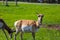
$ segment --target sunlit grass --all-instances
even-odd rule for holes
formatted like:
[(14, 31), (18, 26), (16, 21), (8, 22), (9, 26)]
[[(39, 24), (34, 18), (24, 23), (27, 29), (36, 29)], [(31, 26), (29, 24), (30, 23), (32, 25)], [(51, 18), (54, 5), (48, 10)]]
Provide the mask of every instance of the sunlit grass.
[[(6, 23), (8, 25), (12, 28), (16, 28), (14, 26), (14, 22), (17, 20), (23, 19), (36, 20), (37, 20), (37, 13), (36, 15), (37, 12), (41, 14), (44, 14), (43, 23), (44, 24), (60, 24), (60, 5), (54, 5), (56, 4), (52, 5), (53, 4), (48, 5), (44, 5), (40, 4), (41, 5), (35, 4), (24, 4), (22, 3), (17, 5), (19, 6), (15, 6), (12, 2), (13, 5), (10, 4), (8, 7), (4, 6), (0, 3), (1, 4), (0, 9), (0, 18), (4, 19), (4, 20)], [(36, 40), (60, 40), (60, 31), (56, 30), (49, 30), (45, 28), (40, 28), (38, 32), (36, 34)], [(24, 40), (32, 40), (32, 36), (31, 33), (24, 33)], [(0, 40), (6, 40), (6, 38), (1, 30), (0, 31)], [(17, 40), (19, 40), (20, 39), (20, 34), (18, 34), (19, 36), (17, 36)], [(12, 39), (14, 40), (14, 34)], [(3, 35), (2, 36), (2, 34), (3, 34)], [(7, 35), (8, 35), (8, 34), (7, 33)], [(10, 40), (10, 39), (9, 38), (9, 40)]]

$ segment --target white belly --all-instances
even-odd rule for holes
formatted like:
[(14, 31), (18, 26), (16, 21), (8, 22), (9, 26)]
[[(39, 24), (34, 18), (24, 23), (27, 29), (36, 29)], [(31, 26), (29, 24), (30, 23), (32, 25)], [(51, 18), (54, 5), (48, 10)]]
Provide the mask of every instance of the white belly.
[(1, 21), (0, 23), (0, 28), (2, 28), (3, 27), (3, 23)]
[[(23, 25), (21, 28), (23, 32), (32, 32), (32, 26), (29, 26)], [(34, 30), (37, 31), (37, 30), (38, 29)]]

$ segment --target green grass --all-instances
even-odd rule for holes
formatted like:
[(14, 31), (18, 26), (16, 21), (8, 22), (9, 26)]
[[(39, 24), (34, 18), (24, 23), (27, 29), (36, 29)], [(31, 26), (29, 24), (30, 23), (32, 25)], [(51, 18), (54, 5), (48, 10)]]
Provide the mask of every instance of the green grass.
[[(50, 5), (46, 4), (42, 5), (44, 4), (25, 4), (21, 3), (21, 5), (19, 2), (18, 6), (14, 6), (16, 5), (12, 3), (8, 5), (10, 6), (7, 7), (2, 5), (2, 3), (0, 3), (0, 18), (4, 19), (4, 20), (6, 23), (8, 25), (12, 28), (16, 28), (14, 26), (14, 22), (17, 20), (23, 19), (36, 20), (37, 20), (37, 17), (36, 12), (43, 14), (44, 14), (43, 23), (44, 24), (60, 24), (60, 5), (58, 4), (59, 5), (51, 4)], [(38, 32), (36, 34), (36, 40), (60, 40), (60, 31), (56, 30), (49, 30), (46, 28), (40, 28)], [(24, 33), (24, 40), (32, 40), (32, 38), (31, 33)], [(0, 40), (5, 40), (6, 38), (1, 30), (0, 31)], [(17, 35), (17, 40), (21, 39), (20, 38), (20, 33), (18, 37)], [(3, 35), (2, 36), (2, 34), (3, 34)], [(13, 34), (13, 36), (14, 36), (14, 35)], [(9, 36), (8, 35), (8, 37), (9, 37)], [(13, 39), (13, 38), (12, 37), (12, 39)], [(10, 40), (10, 39), (9, 38), (9, 40)]]

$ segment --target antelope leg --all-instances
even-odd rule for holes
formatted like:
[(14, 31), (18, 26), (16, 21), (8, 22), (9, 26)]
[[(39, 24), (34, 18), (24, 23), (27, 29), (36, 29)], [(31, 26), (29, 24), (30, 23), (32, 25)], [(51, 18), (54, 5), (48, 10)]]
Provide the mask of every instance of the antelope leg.
[(35, 26), (33, 24), (32, 30), (32, 34), (33, 40), (35, 40)]
[(14, 36), (14, 40), (16, 40), (16, 37), (19, 32), (17, 30)]
[(32, 32), (33, 40), (35, 40), (35, 32)]
[(8, 38), (3, 28), (2, 30), (4, 33), (6, 37), (6, 40), (8, 40)]
[(23, 32), (21, 30), (20, 35), (21, 40), (23, 40)]

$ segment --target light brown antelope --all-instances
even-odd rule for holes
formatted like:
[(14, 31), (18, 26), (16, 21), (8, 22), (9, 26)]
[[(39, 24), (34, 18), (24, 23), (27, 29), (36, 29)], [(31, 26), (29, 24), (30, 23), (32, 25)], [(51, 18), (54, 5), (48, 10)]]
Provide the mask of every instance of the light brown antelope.
[(10, 37), (12, 38), (12, 33), (15, 31), (13, 30), (7, 26), (7, 24), (2, 20), (4, 19), (0, 19), (0, 30), (1, 28), (4, 33), (7, 39), (5, 40), (8, 40), (8, 38), (4, 30), (4, 29), (8, 32)]
[(33, 37), (33, 40), (35, 40), (35, 32), (38, 31), (39, 27), (43, 24), (42, 23), (43, 14), (39, 14), (38, 16), (38, 20), (37, 21), (33, 20), (19, 20), (14, 23), (14, 25), (16, 28), (16, 33), (14, 37), (14, 40), (16, 40), (16, 37), (19, 32), (20, 32), (21, 38), (21, 40), (23, 40), (23, 32), (31, 32)]

